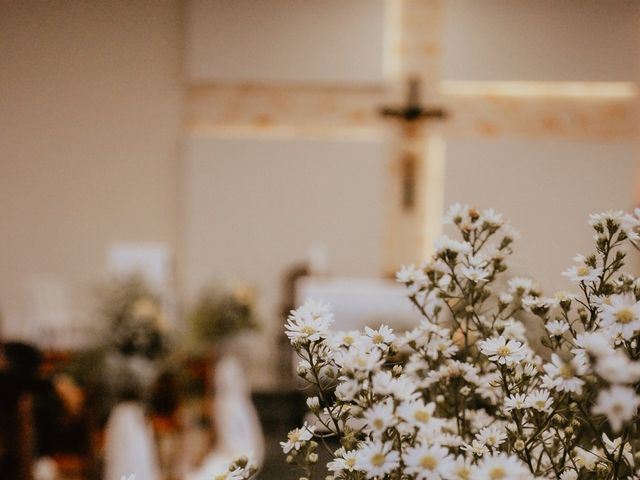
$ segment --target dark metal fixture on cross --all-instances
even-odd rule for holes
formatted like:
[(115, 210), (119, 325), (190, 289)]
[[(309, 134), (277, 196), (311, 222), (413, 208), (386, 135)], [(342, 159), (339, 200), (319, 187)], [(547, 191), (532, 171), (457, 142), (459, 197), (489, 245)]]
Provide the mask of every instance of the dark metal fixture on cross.
[[(416, 133), (413, 127), (417, 121), (433, 119), (444, 119), (449, 115), (444, 109), (437, 107), (423, 107), (420, 103), (420, 81), (416, 78), (412, 78), (408, 80), (407, 99), (405, 105), (399, 108), (389, 107), (384, 107), (380, 109), (381, 116), (395, 118), (401, 120), (406, 128), (404, 129), (404, 133), (409, 139)], [(416, 194), (416, 172), (418, 169), (418, 160), (414, 152), (406, 151), (402, 155), (400, 161), (401, 176), (402, 188), (401, 201), (402, 209), (408, 213), (412, 211), (415, 204)]]
[(399, 108), (389, 107), (383, 107), (380, 111), (381, 115), (387, 117), (397, 118), (406, 122), (412, 122), (424, 119), (443, 119), (448, 116), (448, 112), (441, 108), (437, 107), (423, 107), (420, 103), (420, 80), (416, 78), (412, 78), (408, 80), (407, 98), (405, 105)]

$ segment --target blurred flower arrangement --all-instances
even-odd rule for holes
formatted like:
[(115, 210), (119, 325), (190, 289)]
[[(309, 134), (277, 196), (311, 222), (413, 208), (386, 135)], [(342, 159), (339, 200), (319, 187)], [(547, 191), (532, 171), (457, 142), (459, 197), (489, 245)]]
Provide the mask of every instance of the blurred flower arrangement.
[(103, 337), (104, 343), (102, 347), (105, 353), (104, 375), (103, 380), (110, 394), (116, 400), (128, 399), (147, 400), (163, 367), (162, 363), (169, 351), (167, 328), (160, 301), (140, 276), (132, 276), (112, 281), (103, 291), (101, 314), (106, 330)]
[(116, 403), (127, 400), (149, 401), (154, 389), (156, 381), (165, 368), (169, 352), (169, 337), (160, 299), (151, 290), (142, 278), (136, 275), (111, 280), (98, 290), (99, 305), (97, 315), (101, 324), (95, 338), (99, 339), (93, 347), (79, 354), (67, 369), (69, 374), (90, 391), (96, 402), (95, 406), (99, 413), (99, 418), (104, 418)]
[[(625, 243), (638, 241), (639, 213), (608, 212), (589, 217), (594, 230), (595, 252), (575, 257), (575, 265), (563, 273), (575, 284), (577, 292), (544, 296), (531, 279), (515, 278), (502, 282), (514, 239), (514, 230), (493, 210), (480, 211), (455, 204), (446, 217), (457, 228), (458, 240), (444, 236), (436, 242), (434, 257), (419, 267), (403, 267), (396, 278), (407, 287), (410, 300), (423, 317), (418, 327), (401, 336), (386, 326), (350, 332), (331, 331), (333, 316), (328, 306), (311, 300), (290, 314), (285, 331), (301, 359), (297, 373), (318, 392), (306, 402), (318, 421), (291, 431), (282, 446), (288, 462), (303, 468), (302, 477), (310, 478), (318, 461), (318, 445), (328, 437), (336, 437), (340, 443), (327, 466), (331, 478), (340, 479), (492, 480), (505, 479), (640, 479), (640, 439), (638, 409), (640, 402), (640, 279), (623, 272)], [(535, 351), (524, 334), (531, 331), (530, 322), (539, 322), (544, 333)], [(224, 478), (247, 478), (229, 471)]]
[(245, 285), (236, 285), (232, 287), (213, 285), (203, 290), (188, 316), (188, 324), (190, 328), (190, 347), (199, 352), (216, 347), (240, 332), (257, 328), (255, 313), (255, 293), (253, 289)]

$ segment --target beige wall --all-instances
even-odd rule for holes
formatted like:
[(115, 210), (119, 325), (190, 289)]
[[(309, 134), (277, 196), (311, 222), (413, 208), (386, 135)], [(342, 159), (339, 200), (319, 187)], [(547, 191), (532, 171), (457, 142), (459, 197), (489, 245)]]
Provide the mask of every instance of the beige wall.
[(130, 2), (126, 1), (2, 2), (0, 6), (0, 306), (10, 333), (27, 314), (24, 305), (25, 285), (34, 273), (58, 276), (73, 288), (93, 283), (105, 274), (107, 246), (114, 241), (161, 241), (174, 245), (177, 204), (177, 143), (181, 112), (181, 86), (179, 82), (180, 6), (176, 1)]

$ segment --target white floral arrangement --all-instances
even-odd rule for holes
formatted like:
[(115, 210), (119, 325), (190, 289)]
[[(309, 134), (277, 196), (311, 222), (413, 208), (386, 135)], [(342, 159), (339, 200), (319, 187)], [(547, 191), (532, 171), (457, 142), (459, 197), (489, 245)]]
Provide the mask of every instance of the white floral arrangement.
[[(441, 237), (436, 243), (433, 258), (419, 267), (403, 267), (396, 278), (407, 287), (409, 298), (423, 317), (416, 329), (398, 336), (387, 326), (350, 332), (331, 331), (333, 316), (327, 305), (310, 300), (290, 314), (285, 331), (301, 359), (297, 373), (318, 392), (306, 402), (318, 420), (291, 431), (282, 446), (288, 462), (302, 467), (304, 477), (310, 477), (318, 460), (317, 447), (329, 437), (338, 437), (340, 444), (327, 466), (331, 479), (497, 480), (502, 479), (640, 479), (640, 441), (638, 409), (640, 402), (640, 279), (622, 272), (625, 256), (624, 243), (638, 241), (639, 213), (608, 212), (589, 217), (595, 233), (595, 254), (576, 256), (576, 264), (564, 273), (577, 287), (578, 294), (559, 292), (551, 297), (544, 296), (531, 279), (513, 278), (504, 283), (507, 257), (512, 253), (513, 229), (493, 210), (480, 211), (455, 204), (446, 217), (457, 229), (460, 239)], [(539, 344), (532, 346), (525, 335), (536, 321), (544, 328)]]

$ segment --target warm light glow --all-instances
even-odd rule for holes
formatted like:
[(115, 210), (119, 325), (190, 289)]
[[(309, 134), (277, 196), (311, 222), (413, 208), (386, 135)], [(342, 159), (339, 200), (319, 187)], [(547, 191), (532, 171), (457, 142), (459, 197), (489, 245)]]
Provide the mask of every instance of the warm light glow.
[(345, 139), (353, 141), (367, 141), (378, 140), (380, 136), (380, 130), (373, 127), (344, 127), (340, 126), (334, 127), (326, 126), (316, 127), (312, 126), (308, 127), (285, 125), (275, 125), (266, 127), (249, 125), (222, 125), (190, 124), (186, 130), (190, 135), (230, 139), (263, 138), (283, 140), (290, 140), (302, 138), (307, 139)]
[(638, 86), (631, 82), (566, 82), (522, 81), (442, 81), (439, 86), (440, 93), (446, 95), (469, 96), (514, 96), (537, 97), (572, 97), (595, 98), (629, 98), (638, 96)]
[(444, 192), (445, 170), (445, 142), (443, 137), (432, 135), (427, 138), (426, 153), (426, 161), (425, 178), (426, 186), (424, 235), (423, 254), (423, 258), (429, 258), (433, 252), (433, 244), (436, 238), (442, 234), (442, 226), (444, 211)]

